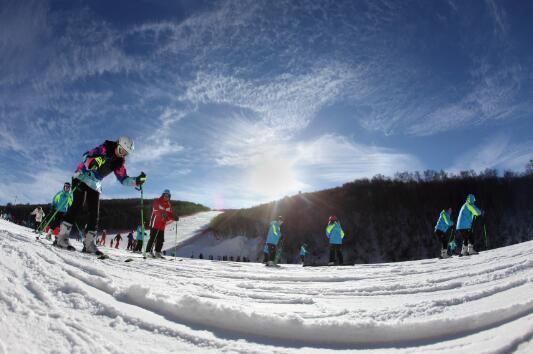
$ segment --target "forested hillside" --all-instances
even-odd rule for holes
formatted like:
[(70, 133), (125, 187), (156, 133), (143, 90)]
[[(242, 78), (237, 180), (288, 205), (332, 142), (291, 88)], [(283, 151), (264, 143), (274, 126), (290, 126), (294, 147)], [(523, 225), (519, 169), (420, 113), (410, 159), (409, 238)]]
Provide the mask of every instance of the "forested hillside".
[[(475, 194), (478, 206), (485, 211), (485, 216), (477, 221), (475, 245), (477, 249), (494, 248), (533, 239), (533, 175), (529, 171), (520, 176), (507, 172), (504, 177), (498, 177), (495, 170), (487, 170), (480, 174), (470, 171), (451, 176), (443, 172), (427, 171), (423, 173), (400, 173), (391, 179), (376, 175), (372, 180), (364, 179), (345, 184), (341, 187), (312, 193), (303, 193), (274, 202), (247, 209), (232, 210), (220, 215), (212, 221), (209, 231), (220, 237), (243, 235), (249, 237), (265, 237), (270, 219), (281, 214), (285, 221), (281, 230), (285, 238), (283, 249), (284, 259), (291, 261), (296, 259), (300, 245), (306, 241), (314, 258), (324, 257), (328, 247), (325, 232), (328, 217), (333, 214), (338, 217), (346, 234), (344, 246), (345, 260), (349, 262), (360, 262), (365, 263), (399, 261), (435, 257), (440, 246), (432, 232), (440, 211), (448, 206), (453, 208), (452, 219), (456, 221), (459, 210), (469, 193)], [(484, 222), (487, 233), (486, 241), (482, 231)]]
[[(106, 200), (104, 199), (100, 201), (100, 216), (99, 221), (100, 229), (111, 229), (118, 230), (134, 228), (140, 223), (140, 199), (114, 199)], [(22, 223), (33, 220), (29, 214), (37, 206), (42, 206), (47, 216), (51, 210), (50, 204), (29, 205), (31, 204), (19, 205), (8, 205), (4, 207), (0, 207), (3, 211), (11, 214), (13, 220), (18, 223)], [(184, 201), (171, 201), (174, 217), (179, 216), (190, 215), (202, 211), (206, 211), (210, 209), (200, 204)], [(144, 200), (144, 211), (145, 221), (148, 222), (151, 214), (151, 208), (153, 199)], [(85, 224), (85, 216), (80, 223), (80, 227)]]

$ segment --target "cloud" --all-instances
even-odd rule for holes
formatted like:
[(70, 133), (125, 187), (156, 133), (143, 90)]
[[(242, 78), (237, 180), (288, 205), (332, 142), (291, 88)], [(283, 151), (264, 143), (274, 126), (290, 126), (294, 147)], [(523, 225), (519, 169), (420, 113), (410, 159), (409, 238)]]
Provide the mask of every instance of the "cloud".
[(295, 153), (296, 159), (295, 165), (304, 170), (315, 178), (336, 183), (342, 183), (359, 178), (367, 178), (379, 174), (391, 176), (398, 171), (412, 171), (421, 169), (421, 163), (412, 155), (381, 147), (373, 146), (366, 146), (350, 141), (345, 137), (334, 134), (325, 134), (311, 141), (297, 144)]
[(16, 195), (18, 203), (48, 203), (57, 192), (62, 189), (64, 182), (71, 180), (72, 172), (53, 168), (43, 170), (37, 170), (30, 173), (25, 173), (17, 179), (7, 179), (3, 181), (3, 185), (0, 191), (0, 202), (14, 202)]
[(465, 152), (458, 158), (454, 162), (452, 166), (449, 170), (455, 172), (466, 170), (470, 170), (481, 171), (487, 168), (495, 168), (503, 170), (523, 171), (528, 161), (533, 158), (533, 143), (511, 143), (511, 137), (507, 134), (502, 134), (492, 136), (474, 148)]

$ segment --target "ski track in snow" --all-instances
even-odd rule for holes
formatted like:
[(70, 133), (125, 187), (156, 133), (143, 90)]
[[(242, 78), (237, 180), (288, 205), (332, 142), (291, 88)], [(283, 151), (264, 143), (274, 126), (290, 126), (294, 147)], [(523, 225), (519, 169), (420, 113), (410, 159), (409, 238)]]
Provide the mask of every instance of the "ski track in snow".
[[(266, 268), (262, 264), (212, 261), (181, 258), (170, 260), (145, 260), (126, 251), (104, 248), (112, 259), (100, 260), (90, 255), (56, 249), (46, 241), (35, 241), (35, 235), (28, 229), (0, 219), (0, 353), (160, 353), (164, 352), (303, 353), (343, 352), (408, 353), (482, 353), (533, 353), (533, 241), (481, 253), (477, 256), (343, 267), (305, 267), (284, 264), (281, 268)], [(127, 263), (122, 261), (131, 255), (134, 261)], [(81, 250), (81, 244), (73, 240), (74, 247)]]

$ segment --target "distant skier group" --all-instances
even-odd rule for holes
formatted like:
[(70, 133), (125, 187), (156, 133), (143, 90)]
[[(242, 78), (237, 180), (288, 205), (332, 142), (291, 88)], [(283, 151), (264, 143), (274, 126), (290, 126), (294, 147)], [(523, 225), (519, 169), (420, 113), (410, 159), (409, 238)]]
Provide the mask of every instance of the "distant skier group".
[[(276, 220), (271, 221), (264, 247), (263, 246), (264, 262), (267, 266), (277, 266), (281, 256), (283, 239), (281, 231), (281, 226), (283, 223), (283, 216), (278, 216)], [(325, 234), (329, 243), (329, 260), (328, 265), (343, 265), (342, 245), (345, 234), (336, 216), (333, 215), (328, 218), (328, 223), (325, 230)], [(301, 265), (305, 265), (306, 257), (308, 253), (308, 245), (304, 242), (300, 247), (299, 253)]]
[(483, 212), (475, 204), (476, 200), (474, 194), (469, 194), (460, 210), (458, 217), (457, 225), (455, 229), (455, 234), (452, 235), (454, 223), (451, 217), (452, 212), (452, 208), (448, 208), (447, 210), (442, 210), (439, 216), (435, 229), (435, 233), (440, 240), (442, 245), (440, 258), (447, 258), (450, 256), (448, 250), (452, 251), (456, 248), (455, 237), (457, 236), (464, 241), (463, 242), (460, 254), (461, 256), (474, 255), (478, 253), (474, 250), (473, 237), (473, 223), (476, 217), (482, 216)]
[[(440, 254), (440, 258), (447, 258), (451, 256), (456, 247), (455, 237), (463, 241), (460, 256), (474, 255), (478, 253), (474, 248), (473, 235), (473, 224), (475, 219), (484, 213), (475, 204), (476, 200), (474, 194), (469, 194), (460, 210), (457, 225), (453, 234), (455, 224), (451, 218), (452, 208), (441, 211), (435, 229), (435, 234), (439, 239), (442, 246)], [(280, 259), (282, 242), (281, 226), (283, 223), (283, 216), (278, 216), (276, 220), (271, 221), (263, 249), (264, 259), (264, 263), (268, 266), (276, 266)], [(335, 215), (329, 217), (325, 232), (329, 242), (329, 260), (328, 265), (343, 265), (342, 245), (345, 233)], [(301, 264), (305, 265), (308, 252), (308, 247), (305, 243), (300, 246), (300, 251), (299, 255)]]

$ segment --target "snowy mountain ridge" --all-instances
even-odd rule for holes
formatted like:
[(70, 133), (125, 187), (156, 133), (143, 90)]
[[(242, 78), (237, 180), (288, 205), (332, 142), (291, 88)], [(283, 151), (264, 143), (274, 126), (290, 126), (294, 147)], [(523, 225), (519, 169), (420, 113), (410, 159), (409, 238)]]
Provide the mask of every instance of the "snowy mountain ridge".
[[(0, 220), (0, 353), (128, 353), (191, 352), (286, 353), (351, 352), (358, 350), (370, 352), (444, 352), (495, 353), (530, 352), (533, 348), (533, 241), (484, 252), (477, 256), (343, 267), (306, 267), (285, 264), (277, 270), (255, 263), (220, 262), (182, 258), (146, 261), (138, 257), (128, 264), (122, 261), (132, 254), (120, 249), (106, 250), (112, 259), (101, 261), (90, 255), (56, 249), (44, 241), (38, 243), (30, 229)], [(82, 246), (73, 240), (76, 249)]]

